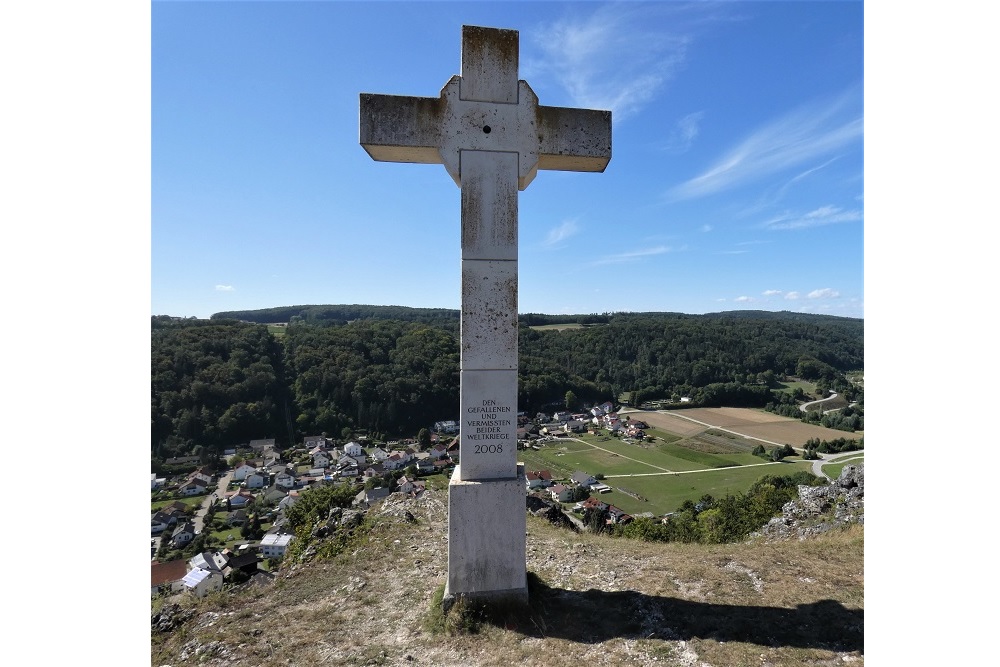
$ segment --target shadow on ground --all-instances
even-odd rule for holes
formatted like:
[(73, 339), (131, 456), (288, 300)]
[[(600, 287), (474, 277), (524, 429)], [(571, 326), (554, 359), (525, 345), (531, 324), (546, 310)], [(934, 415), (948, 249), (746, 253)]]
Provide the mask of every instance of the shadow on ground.
[(864, 610), (847, 609), (838, 601), (822, 600), (789, 608), (716, 604), (649, 595), (633, 591), (606, 592), (595, 589), (576, 591), (553, 588), (529, 574), (530, 618), (521, 615), (514, 620), (510, 617), (502, 625), (530, 636), (559, 638), (584, 643), (597, 643), (616, 638), (657, 638), (667, 640), (711, 639), (722, 642), (746, 642), (768, 647), (792, 647), (821, 649), (842, 652), (864, 652)]

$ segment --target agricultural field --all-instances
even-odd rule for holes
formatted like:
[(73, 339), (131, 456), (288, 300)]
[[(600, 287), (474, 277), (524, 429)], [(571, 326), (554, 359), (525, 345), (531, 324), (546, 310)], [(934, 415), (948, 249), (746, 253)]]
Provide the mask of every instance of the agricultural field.
[[(799, 448), (810, 438), (829, 440), (862, 435), (818, 427), (758, 410), (727, 408), (702, 408), (667, 413), (637, 411), (626, 414), (648, 423), (650, 439), (642, 443), (606, 436), (584, 435), (572, 438), (549, 439), (536, 449), (521, 450), (518, 455), (528, 471), (547, 469), (557, 479), (568, 479), (576, 470), (606, 477), (603, 482), (613, 490), (600, 495), (601, 500), (633, 514), (648, 512), (659, 515), (676, 510), (685, 500), (697, 501), (706, 493), (717, 497), (742, 492), (764, 475), (781, 475), (811, 470), (811, 463), (794, 456), (777, 463), (752, 455), (751, 451), (760, 444), (769, 449), (786, 443)], [(835, 472), (832, 465), (826, 472)]]
[[(781, 416), (761, 410), (742, 408), (694, 408), (667, 413), (657, 412), (628, 413), (631, 417), (645, 421), (652, 426), (676, 433), (681, 433), (678, 429), (684, 428), (683, 436), (711, 428), (734, 433), (759, 441), (766, 447), (787, 444), (800, 449), (811, 437), (829, 441), (844, 438), (863, 438), (863, 432), (852, 433), (804, 423), (796, 419)], [(686, 421), (686, 426), (679, 426)]]

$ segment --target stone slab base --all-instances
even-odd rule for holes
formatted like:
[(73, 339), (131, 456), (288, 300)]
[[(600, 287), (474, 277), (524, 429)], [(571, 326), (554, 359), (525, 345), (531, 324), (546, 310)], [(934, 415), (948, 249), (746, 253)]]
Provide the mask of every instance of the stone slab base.
[(449, 510), (448, 577), (444, 597), (444, 607), (448, 609), (459, 596), (474, 600), (526, 602), (528, 598), (526, 571), (526, 511), (525, 506), (526, 480), (523, 465), (517, 465), (517, 477), (485, 480), (461, 480), (459, 466), (455, 470), (449, 486)]

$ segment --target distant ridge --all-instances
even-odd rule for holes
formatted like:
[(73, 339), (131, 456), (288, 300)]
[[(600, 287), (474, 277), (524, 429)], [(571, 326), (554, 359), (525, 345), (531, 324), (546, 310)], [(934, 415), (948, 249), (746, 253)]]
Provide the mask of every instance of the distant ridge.
[[(231, 319), (264, 324), (273, 324), (297, 321), (310, 322), (346, 322), (365, 319), (415, 321), (459, 321), (461, 313), (459, 309), (437, 308), (425, 308), (390, 305), (385, 306), (357, 304), (328, 304), (324, 305), (298, 305), (249, 310), (224, 311), (213, 314), (210, 319), (215, 320)], [(548, 324), (603, 324), (615, 319), (640, 318), (653, 318), (756, 319), (806, 321), (829, 321), (833, 320), (863, 322), (863, 318), (858, 318), (787, 311), (736, 310), (702, 314), (687, 314), (676, 312), (639, 312), (629, 311), (582, 314), (561, 314), (521, 313), (518, 318), (522, 323), (533, 326)]]

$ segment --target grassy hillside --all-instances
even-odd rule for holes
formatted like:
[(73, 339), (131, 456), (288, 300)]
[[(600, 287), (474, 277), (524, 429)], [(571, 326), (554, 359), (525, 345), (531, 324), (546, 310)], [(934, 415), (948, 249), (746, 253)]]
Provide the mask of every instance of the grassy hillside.
[(445, 583), (447, 564), (447, 494), (430, 490), (417, 500), (389, 499), (369, 512), (368, 529), (330, 560), (283, 567), (269, 586), (221, 593), (198, 602), (182, 601), (184, 622), (167, 632), (152, 631), (152, 665), (253, 665), (422, 665), (578, 667), (585, 664), (618, 665), (761, 666), (864, 664), (863, 525), (802, 540), (721, 545), (657, 544), (572, 532), (528, 516), (527, 565), (532, 581), (532, 607), (491, 622), (465, 616), (465, 632), (454, 616), (442, 620), (433, 601)]

